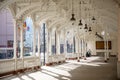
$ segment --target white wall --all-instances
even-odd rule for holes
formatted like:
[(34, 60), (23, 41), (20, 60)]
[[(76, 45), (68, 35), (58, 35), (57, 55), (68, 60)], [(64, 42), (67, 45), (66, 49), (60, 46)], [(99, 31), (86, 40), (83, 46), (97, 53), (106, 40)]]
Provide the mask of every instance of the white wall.
[[(96, 52), (104, 52), (104, 50), (96, 50), (96, 40), (91, 40), (86, 43), (88, 43), (87, 48), (88, 49), (90, 49), (92, 53), (92, 55), (96, 55)], [(114, 39), (111, 41), (112, 45), (112, 49), (108, 51), (112, 54), (110, 55), (117, 55), (117, 39)]]
[(118, 42), (117, 38), (115, 39), (113, 39), (112, 42), (112, 50), (111, 55), (117, 55), (118, 51), (118, 43), (116, 42)]

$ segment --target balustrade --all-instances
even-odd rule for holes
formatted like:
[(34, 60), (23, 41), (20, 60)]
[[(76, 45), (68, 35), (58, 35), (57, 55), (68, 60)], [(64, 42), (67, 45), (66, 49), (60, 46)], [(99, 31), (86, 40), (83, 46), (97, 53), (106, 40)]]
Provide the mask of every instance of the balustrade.
[[(21, 58), (17, 59), (17, 70), (28, 68), (39, 66), (40, 66), (40, 64), (39, 57), (27, 57), (25, 58), (24, 59), (24, 66), (23, 68), (23, 63)], [(0, 60), (0, 74), (8, 72), (15, 71), (15, 59), (3, 59), (5, 60)]]

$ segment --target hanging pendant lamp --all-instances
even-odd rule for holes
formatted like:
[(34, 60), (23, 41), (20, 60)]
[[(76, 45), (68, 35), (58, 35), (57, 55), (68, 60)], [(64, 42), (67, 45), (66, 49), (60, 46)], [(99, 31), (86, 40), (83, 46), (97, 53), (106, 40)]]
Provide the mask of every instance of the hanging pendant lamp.
[[(70, 19), (70, 21), (76, 21), (75, 17), (73, 16), (75, 16), (74, 11), (73, 4), (73, 0), (72, 1), (72, 12), (71, 16), (72, 16)], [(74, 22), (72, 22), (72, 25), (74, 25)]]
[(87, 31), (88, 28), (86, 23), (84, 29), (86, 29)]
[(80, 26), (84, 25), (82, 23), (82, 20), (80, 20), (78, 25)]
[(95, 21), (96, 20), (94, 16), (93, 16), (92, 20)]
[(70, 20), (73, 21), (75, 21), (76, 20), (74, 16), (76, 14), (72, 13), (72, 16)]
[(85, 30), (86, 33), (88, 30), (87, 24), (86, 23), (84, 28)]
[(82, 27), (81, 27), (83, 24), (82, 25), (81, 14), (81, 0), (80, 3), (79, 2), (80, 6), (79, 4), (80, 9), (79, 15), (80, 13), (80, 18), (78, 26), (80, 26), (80, 29), (82, 29)]
[(88, 31), (91, 32), (92, 31), (91, 28), (90, 26)]

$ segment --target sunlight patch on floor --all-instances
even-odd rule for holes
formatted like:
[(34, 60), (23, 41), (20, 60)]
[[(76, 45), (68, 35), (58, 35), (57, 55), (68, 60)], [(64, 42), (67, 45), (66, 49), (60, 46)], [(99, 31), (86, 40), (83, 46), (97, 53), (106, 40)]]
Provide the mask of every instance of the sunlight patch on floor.
[(62, 77), (62, 79), (67, 80), (72, 80), (66, 77)]
[[(60, 80), (58, 79), (67, 80), (72, 80), (69, 78), (72, 78), (72, 74), (70, 72), (78, 68), (78, 67), (89, 66), (98, 67), (104, 64), (104, 65), (109, 63), (102, 62), (98, 60), (101, 60), (101, 58), (99, 57), (90, 57), (88, 58), (86, 59), (88, 60), (81, 59), (80, 62), (77, 62), (77, 60), (71, 60), (65, 61), (67, 62), (59, 65), (47, 66), (42, 66), (40, 71), (32, 72), (30, 74), (30, 72), (23, 74), (22, 74), (15, 76), (10, 77), (7, 79), (4, 80)], [(96, 62), (97, 59), (98, 61)]]
[(9, 79), (12, 80), (22, 80), (19, 78), (12, 78), (14, 79)]
[(43, 73), (39, 71), (34, 73), (29, 74), (29, 76), (30, 76), (36, 80), (58, 80), (58, 79), (48, 74)]
[(25, 80), (32, 80), (32, 79), (25, 75), (24, 74), (21, 78)]
[(45, 70), (40, 71), (42, 72), (55, 77), (59, 77), (60, 76), (56, 74)]
[(94, 62), (92, 61), (99, 60), (102, 58), (98, 57), (90, 57), (85, 60), (83, 59), (80, 59), (80, 62), (78, 62), (74, 60), (70, 60), (66, 61), (66, 62), (74, 64), (78, 64), (80, 68), (80, 64), (82, 67), (82, 65), (93, 66), (97, 66), (95, 67), (100, 66), (102, 65), (100, 64), (107, 64), (109, 63), (101, 62)]
[(78, 65), (71, 63), (67, 63), (65, 64), (59, 65), (54, 67), (54, 68), (59, 69), (66, 71), (71, 71), (81, 66), (82, 65)]
[(60, 75), (62, 75), (66, 76), (71, 77), (71, 74), (67, 71), (62, 70), (52, 67), (47, 66), (43, 66), (42, 69), (46, 70), (53, 73)]

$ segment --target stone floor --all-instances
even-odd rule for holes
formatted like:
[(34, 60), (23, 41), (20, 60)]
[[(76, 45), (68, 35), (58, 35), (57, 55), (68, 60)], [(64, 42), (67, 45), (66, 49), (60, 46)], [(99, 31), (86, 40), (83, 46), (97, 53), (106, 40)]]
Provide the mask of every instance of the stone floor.
[(41, 70), (37, 71), (25, 72), (23, 75), (23, 73), (18, 75), (14, 75), (0, 79), (1, 80), (117, 80), (116, 61), (118, 60), (114, 57), (111, 57), (109, 61), (106, 63), (105, 63), (103, 58), (101, 57), (91, 57), (87, 58), (87, 60), (83, 60), (82, 58), (80, 62), (75, 61), (77, 60), (72, 60), (66, 61), (66, 63), (58, 65), (49, 66), (45, 66), (41, 67)]

